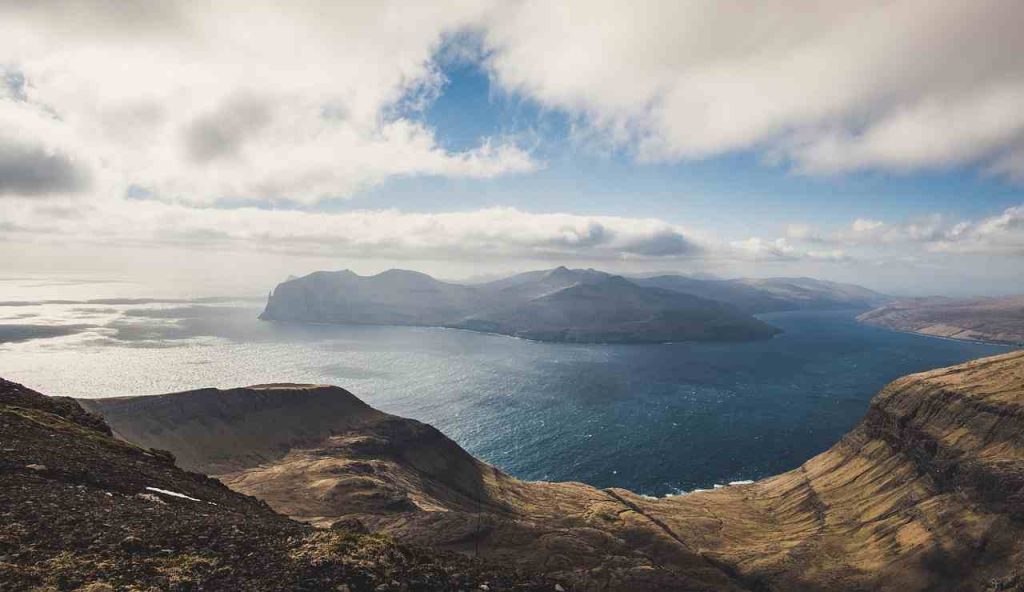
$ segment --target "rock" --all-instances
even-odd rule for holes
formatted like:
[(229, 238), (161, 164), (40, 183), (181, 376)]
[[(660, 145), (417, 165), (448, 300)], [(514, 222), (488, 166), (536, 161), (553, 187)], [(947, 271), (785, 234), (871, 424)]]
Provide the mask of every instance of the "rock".
[(47, 471), (48, 467), (42, 464), (29, 464), (24, 467), (37, 472)]
[(130, 535), (121, 540), (119, 544), (121, 549), (131, 553), (137, 552), (144, 549), (144, 545), (141, 539), (135, 536)]
[(559, 584), (556, 583), (554, 587), (555, 592), (565, 592), (565, 588)]
[(361, 534), (365, 534), (369, 533), (369, 530), (361, 520), (351, 516), (346, 516), (332, 523), (331, 528), (333, 530), (338, 530)]

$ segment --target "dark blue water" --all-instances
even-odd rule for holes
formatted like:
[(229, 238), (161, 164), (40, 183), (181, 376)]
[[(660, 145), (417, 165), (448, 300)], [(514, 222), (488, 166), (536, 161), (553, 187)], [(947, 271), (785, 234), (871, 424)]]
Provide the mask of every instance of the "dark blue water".
[[(1007, 351), (1002, 347), (937, 339), (888, 331), (858, 324), (850, 312), (801, 312), (764, 315), (765, 320), (785, 330), (783, 334), (767, 342), (720, 345), (614, 346), (598, 359), (581, 359), (552, 347), (550, 359), (535, 361), (528, 371), (503, 388), (500, 381), (461, 412), (462, 418), (487, 417), (485, 429), (458, 428), (461, 442), (475, 453), (524, 479), (577, 480), (601, 487), (615, 486), (655, 495), (772, 475), (795, 467), (833, 444), (863, 416), (873, 395), (888, 382), (903, 375)], [(437, 417), (434, 422), (443, 429), (463, 420)]]
[(785, 332), (769, 341), (743, 344), (698, 344), (598, 346), (547, 344), (445, 329), (272, 324), (255, 320), (258, 308), (247, 306), (173, 306), (75, 307), (40, 309), (40, 316), (96, 325), (75, 335), (8, 345), (3, 353), (4, 375), (49, 393), (85, 397), (159, 393), (209, 386), (225, 387), (268, 382), (338, 383), (380, 409), (433, 424), (476, 455), (523, 479), (578, 480), (602, 487), (617, 486), (656, 496), (774, 474), (796, 467), (833, 444), (864, 415), (871, 397), (887, 382), (903, 375), (1003, 352), (1007, 348), (903, 334), (857, 324), (851, 312), (805, 312), (763, 316)]

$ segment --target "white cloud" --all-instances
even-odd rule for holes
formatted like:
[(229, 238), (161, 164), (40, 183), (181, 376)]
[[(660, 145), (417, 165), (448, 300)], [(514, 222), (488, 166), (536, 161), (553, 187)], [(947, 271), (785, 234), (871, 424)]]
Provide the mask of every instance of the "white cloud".
[(0, 205), (0, 213), (9, 226), (6, 236), (22, 240), (165, 246), (169, 245), (276, 252), (284, 253), (386, 257), (411, 260), (450, 257), (471, 260), (485, 255), (492, 260), (523, 258), (551, 258), (599, 260), (622, 259), (692, 258), (702, 256), (703, 247), (696, 243), (683, 228), (655, 219), (530, 213), (510, 208), (491, 208), (473, 211), (431, 214), (381, 210), (328, 213), (250, 208), (202, 209), (150, 201), (139, 202), (131, 208), (97, 208), (83, 212), (71, 207), (61, 210), (52, 203), (12, 199)]
[(761, 259), (795, 259), (797, 251), (795, 247), (785, 238), (780, 238), (772, 240), (768, 240), (758, 237), (752, 237), (738, 241), (732, 241), (729, 245), (739, 253), (745, 254), (756, 260)]
[(66, 144), (68, 158), (89, 166), (93, 175), (111, 182), (95, 186), (96, 193), (117, 193), (134, 183), (167, 200), (204, 204), (222, 197), (314, 202), (325, 197), (343, 197), (395, 175), (438, 175), (458, 177), (485, 177), (531, 170), (537, 166), (526, 151), (496, 137), (467, 152), (449, 152), (438, 143), (434, 131), (406, 116), (418, 97), (435, 95), (442, 78), (431, 58), (447, 32), (459, 30), (479, 20), (484, 4), (456, 0), (443, 3), (372, 3), (359, 5), (301, 2), (282, 4), (241, 2), (136, 4), (130, 7), (108, 2), (81, 2), (70, 6), (49, 2), (0, 4), (4, 33), (0, 38), (0, 63), (7, 68), (0, 91), (0, 118), (4, 122), (0, 146), (13, 134)]
[[(882, 221), (863, 218), (856, 219), (845, 229), (830, 233), (821, 232), (806, 225), (790, 225), (787, 231), (787, 237), (797, 243), (864, 249), (885, 249), (896, 252), (905, 257), (915, 255), (912, 251), (917, 250), (919, 254), (934, 253), (949, 253), (995, 255), (1024, 255), (1024, 205), (1007, 208), (999, 214), (975, 220), (951, 220), (941, 215), (935, 214), (900, 223), (886, 223)], [(785, 239), (778, 239), (775, 243), (781, 242), (792, 249), (797, 249)], [(876, 258), (887, 258), (881, 253), (875, 253)]]
[(977, 221), (962, 221), (945, 230), (941, 238), (935, 242), (933, 249), (942, 252), (975, 253), (994, 255), (1009, 255), (1024, 256), (1024, 205), (1009, 208), (1000, 214)]
[(738, 150), (760, 150), (810, 173), (876, 168), (904, 171), (979, 162), (989, 164), (992, 172), (1015, 177), (1024, 174), (1023, 160), (1006, 156), (1024, 143), (1024, 14), (1024, 5), (1000, 0), (934, 0), (795, 2), (788, 0), (761, 2), (641, 0), (627, 3), (610, 0), (581, 0), (556, 3), (526, 0), (491, 13), (484, 30), (492, 69), (504, 86), (535, 98), (545, 106), (573, 112), (585, 123), (644, 160), (671, 160), (708, 157)]
[[(811, 173), (877, 168), (903, 171), (979, 163), (988, 174), (1024, 179), (1024, 24), (1021, 4), (996, 0), (825, 2), (769, 2), (572, 0), (560, 3), (457, 0), (435, 3), (185, 2), (122, 4), (95, 0), (68, 5), (54, 2), (0, 3), (4, 32), (0, 39), (0, 116), (6, 153), (40, 156), (37, 168), (54, 172), (62, 159), (93, 180), (91, 193), (108, 198), (136, 184), (167, 200), (200, 204), (222, 198), (314, 203), (326, 197), (344, 197), (393, 176), (426, 175), (485, 178), (537, 168), (529, 152), (502, 138), (490, 138), (473, 150), (446, 151), (433, 131), (407, 114), (438, 94), (444, 79), (433, 58), (446, 36), (463, 31), (479, 31), (487, 64), (499, 86), (576, 116), (575, 135), (626, 149), (642, 161), (676, 161), (752, 149)], [(63, 189), (84, 191), (85, 184), (64, 183)], [(33, 143), (15, 142), (12, 136), (33, 138)]]
[(874, 231), (884, 226), (884, 222), (870, 219), (858, 218), (851, 225), (852, 231), (856, 233), (862, 233)]
[[(782, 237), (770, 240), (757, 237), (751, 237), (743, 240), (730, 242), (728, 246), (731, 250), (721, 249), (719, 256), (726, 258), (748, 259), (755, 261), (791, 261), (808, 260), (842, 262), (851, 259), (842, 249), (810, 249), (802, 248), (786, 237)], [(792, 226), (786, 230), (799, 234), (805, 230), (802, 226)], [(813, 240), (813, 236), (809, 235), (802, 240), (809, 238)]]

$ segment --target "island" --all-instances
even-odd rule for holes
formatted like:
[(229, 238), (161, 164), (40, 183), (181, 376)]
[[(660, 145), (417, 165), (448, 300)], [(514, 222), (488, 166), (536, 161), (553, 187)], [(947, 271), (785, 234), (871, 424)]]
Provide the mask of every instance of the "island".
[(441, 281), (422, 273), (395, 269), (371, 276), (361, 276), (350, 271), (320, 272), (289, 280), (275, 287), (260, 318), (267, 321), (432, 326), (499, 334), (538, 341), (582, 343), (659, 343), (683, 341), (744, 341), (770, 338), (780, 330), (732, 305), (673, 290), (639, 284), (623, 277), (591, 269), (577, 270), (562, 267), (538, 272), (528, 272), (485, 284), (465, 285)]

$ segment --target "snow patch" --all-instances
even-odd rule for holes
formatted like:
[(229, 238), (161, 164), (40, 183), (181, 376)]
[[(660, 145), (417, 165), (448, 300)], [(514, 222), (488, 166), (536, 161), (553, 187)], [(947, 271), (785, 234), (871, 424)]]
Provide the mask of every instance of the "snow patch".
[(144, 489), (165, 495), (189, 500), (197, 502), (201, 502), (202, 500), (180, 493), (162, 489), (153, 487), (148, 487), (148, 486)]

